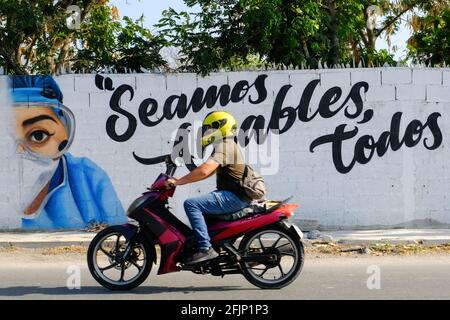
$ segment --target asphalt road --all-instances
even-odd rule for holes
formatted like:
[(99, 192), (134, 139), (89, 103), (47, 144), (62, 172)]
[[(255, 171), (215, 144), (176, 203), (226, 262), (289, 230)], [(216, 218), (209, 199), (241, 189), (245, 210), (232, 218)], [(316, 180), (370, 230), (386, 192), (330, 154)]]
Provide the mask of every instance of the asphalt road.
[[(252, 286), (240, 275), (227, 276), (223, 278), (198, 275), (188, 272), (183, 272), (158, 276), (154, 267), (148, 280), (139, 287), (130, 292), (113, 293), (99, 286), (90, 275), (85, 262), (84, 254), (71, 253), (45, 255), (18, 251), (16, 252), (0, 252), (0, 299), (182, 299), (295, 299), (450, 299), (450, 255), (394, 256), (376, 257), (372, 256), (342, 257), (327, 256), (323, 257), (307, 256), (303, 271), (295, 282), (282, 290), (262, 290)], [(67, 282), (76, 284), (76, 278), (68, 278), (81, 270), (80, 284), (82, 289), (68, 289)], [(369, 282), (374, 288), (369, 290), (367, 284), (369, 276), (373, 276)], [(377, 275), (379, 270), (380, 281), (373, 277)]]

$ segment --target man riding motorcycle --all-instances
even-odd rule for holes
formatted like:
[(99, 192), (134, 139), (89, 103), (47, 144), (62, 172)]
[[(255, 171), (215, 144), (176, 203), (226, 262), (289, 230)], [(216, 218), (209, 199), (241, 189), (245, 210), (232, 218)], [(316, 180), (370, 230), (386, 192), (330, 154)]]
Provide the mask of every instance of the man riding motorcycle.
[(211, 192), (201, 196), (187, 199), (184, 203), (184, 208), (194, 232), (198, 250), (186, 264), (193, 264), (217, 258), (218, 254), (211, 246), (207, 226), (203, 214), (220, 214), (236, 212), (248, 206), (251, 200), (243, 191), (240, 184), (242, 180), (245, 168), (245, 163), (242, 155), (234, 139), (237, 131), (237, 122), (231, 114), (223, 111), (215, 111), (208, 114), (202, 122), (202, 143), (204, 147), (213, 144), (214, 149), (211, 156), (202, 164), (183, 177), (170, 179), (165, 183), (169, 187), (184, 185), (203, 180), (215, 173), (217, 178), (216, 186), (217, 190)]

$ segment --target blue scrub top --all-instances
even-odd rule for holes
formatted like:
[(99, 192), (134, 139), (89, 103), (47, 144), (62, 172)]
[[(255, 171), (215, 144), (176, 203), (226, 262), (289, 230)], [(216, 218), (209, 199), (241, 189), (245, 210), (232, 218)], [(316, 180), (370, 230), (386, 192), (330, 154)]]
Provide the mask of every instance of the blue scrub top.
[(88, 227), (95, 223), (102, 223), (110, 225), (127, 223), (127, 219), (124, 210), (111, 182), (106, 172), (93, 162), (87, 158), (78, 158), (66, 153), (60, 160), (58, 167), (50, 182), (48, 194), (44, 206), (38, 215), (32, 218), (22, 218), (22, 227), (25, 229), (43, 229), (47, 230), (56, 229), (79, 229)]

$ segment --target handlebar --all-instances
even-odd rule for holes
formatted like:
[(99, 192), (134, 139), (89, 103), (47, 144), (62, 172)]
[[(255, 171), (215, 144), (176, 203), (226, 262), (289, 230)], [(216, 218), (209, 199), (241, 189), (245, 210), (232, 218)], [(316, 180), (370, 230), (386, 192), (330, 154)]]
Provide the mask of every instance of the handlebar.
[(166, 165), (166, 170), (165, 174), (169, 176), (173, 176), (177, 168), (176, 164), (172, 161), (171, 154), (164, 156), (164, 161)]
[(165, 173), (161, 173), (157, 178), (153, 184), (149, 187), (146, 189), (150, 191), (155, 191), (160, 190), (158, 191), (167, 190), (174, 190), (175, 188), (175, 186), (170, 186), (168, 189), (166, 185), (167, 180), (171, 178), (173, 176), (168, 175)]

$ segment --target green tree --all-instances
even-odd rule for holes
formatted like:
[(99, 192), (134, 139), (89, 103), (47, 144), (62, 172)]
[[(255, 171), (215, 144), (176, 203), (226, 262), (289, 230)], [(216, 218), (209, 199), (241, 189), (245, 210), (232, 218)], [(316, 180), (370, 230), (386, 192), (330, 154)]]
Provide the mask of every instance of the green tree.
[[(142, 26), (142, 18), (136, 22), (124, 17), (124, 25), (120, 24), (117, 8), (109, 6), (107, 0), (36, 0), (32, 1), (12, 0), (0, 0), (0, 64), (11, 74), (44, 73), (55, 74), (62, 68), (90, 72), (110, 67), (123, 72), (125, 68), (139, 72), (141, 68), (152, 69), (164, 66), (166, 64), (158, 52), (166, 43), (162, 38), (153, 36), (150, 32)], [(72, 5), (77, 5), (80, 9), (80, 25), (75, 28), (69, 28), (66, 21), (69, 16), (68, 9)]]
[(288, 0), (284, 1), (244, 0), (184, 0), (188, 6), (200, 5), (201, 11), (192, 15), (186, 12), (177, 12), (171, 8), (163, 12), (163, 17), (157, 26), (161, 28), (160, 32), (168, 39), (173, 46), (180, 48), (181, 61), (184, 70), (206, 73), (214, 69), (229, 68), (248, 64), (253, 65), (252, 60), (258, 56), (263, 62), (290, 65), (298, 65), (317, 62), (325, 46), (319, 31), (320, 8), (316, 0), (296, 1)]
[[(402, 22), (415, 10), (427, 4), (433, 5), (437, 0), (320, 0), (184, 0), (189, 7), (199, 6), (200, 10), (194, 13), (178, 12), (170, 8), (163, 13), (163, 17), (158, 25), (171, 44), (180, 48), (183, 68), (203, 73), (218, 69), (235, 66), (234, 61), (246, 62), (251, 57), (260, 57), (260, 63), (299, 66), (306, 65), (315, 68), (320, 60), (330, 66), (345, 64), (358, 65), (362, 59), (367, 67), (387, 63), (393, 65), (397, 63), (386, 50), (377, 51), (375, 45), (378, 38), (383, 37), (388, 39), (397, 32)], [(377, 6), (380, 10), (379, 24), (371, 28), (367, 23), (371, 6)]]
[(408, 41), (409, 56), (415, 63), (425, 63), (426, 65), (437, 66), (450, 65), (450, 1), (442, 1), (440, 6), (424, 6), (421, 15), (414, 16), (411, 23), (413, 31), (413, 35)]

